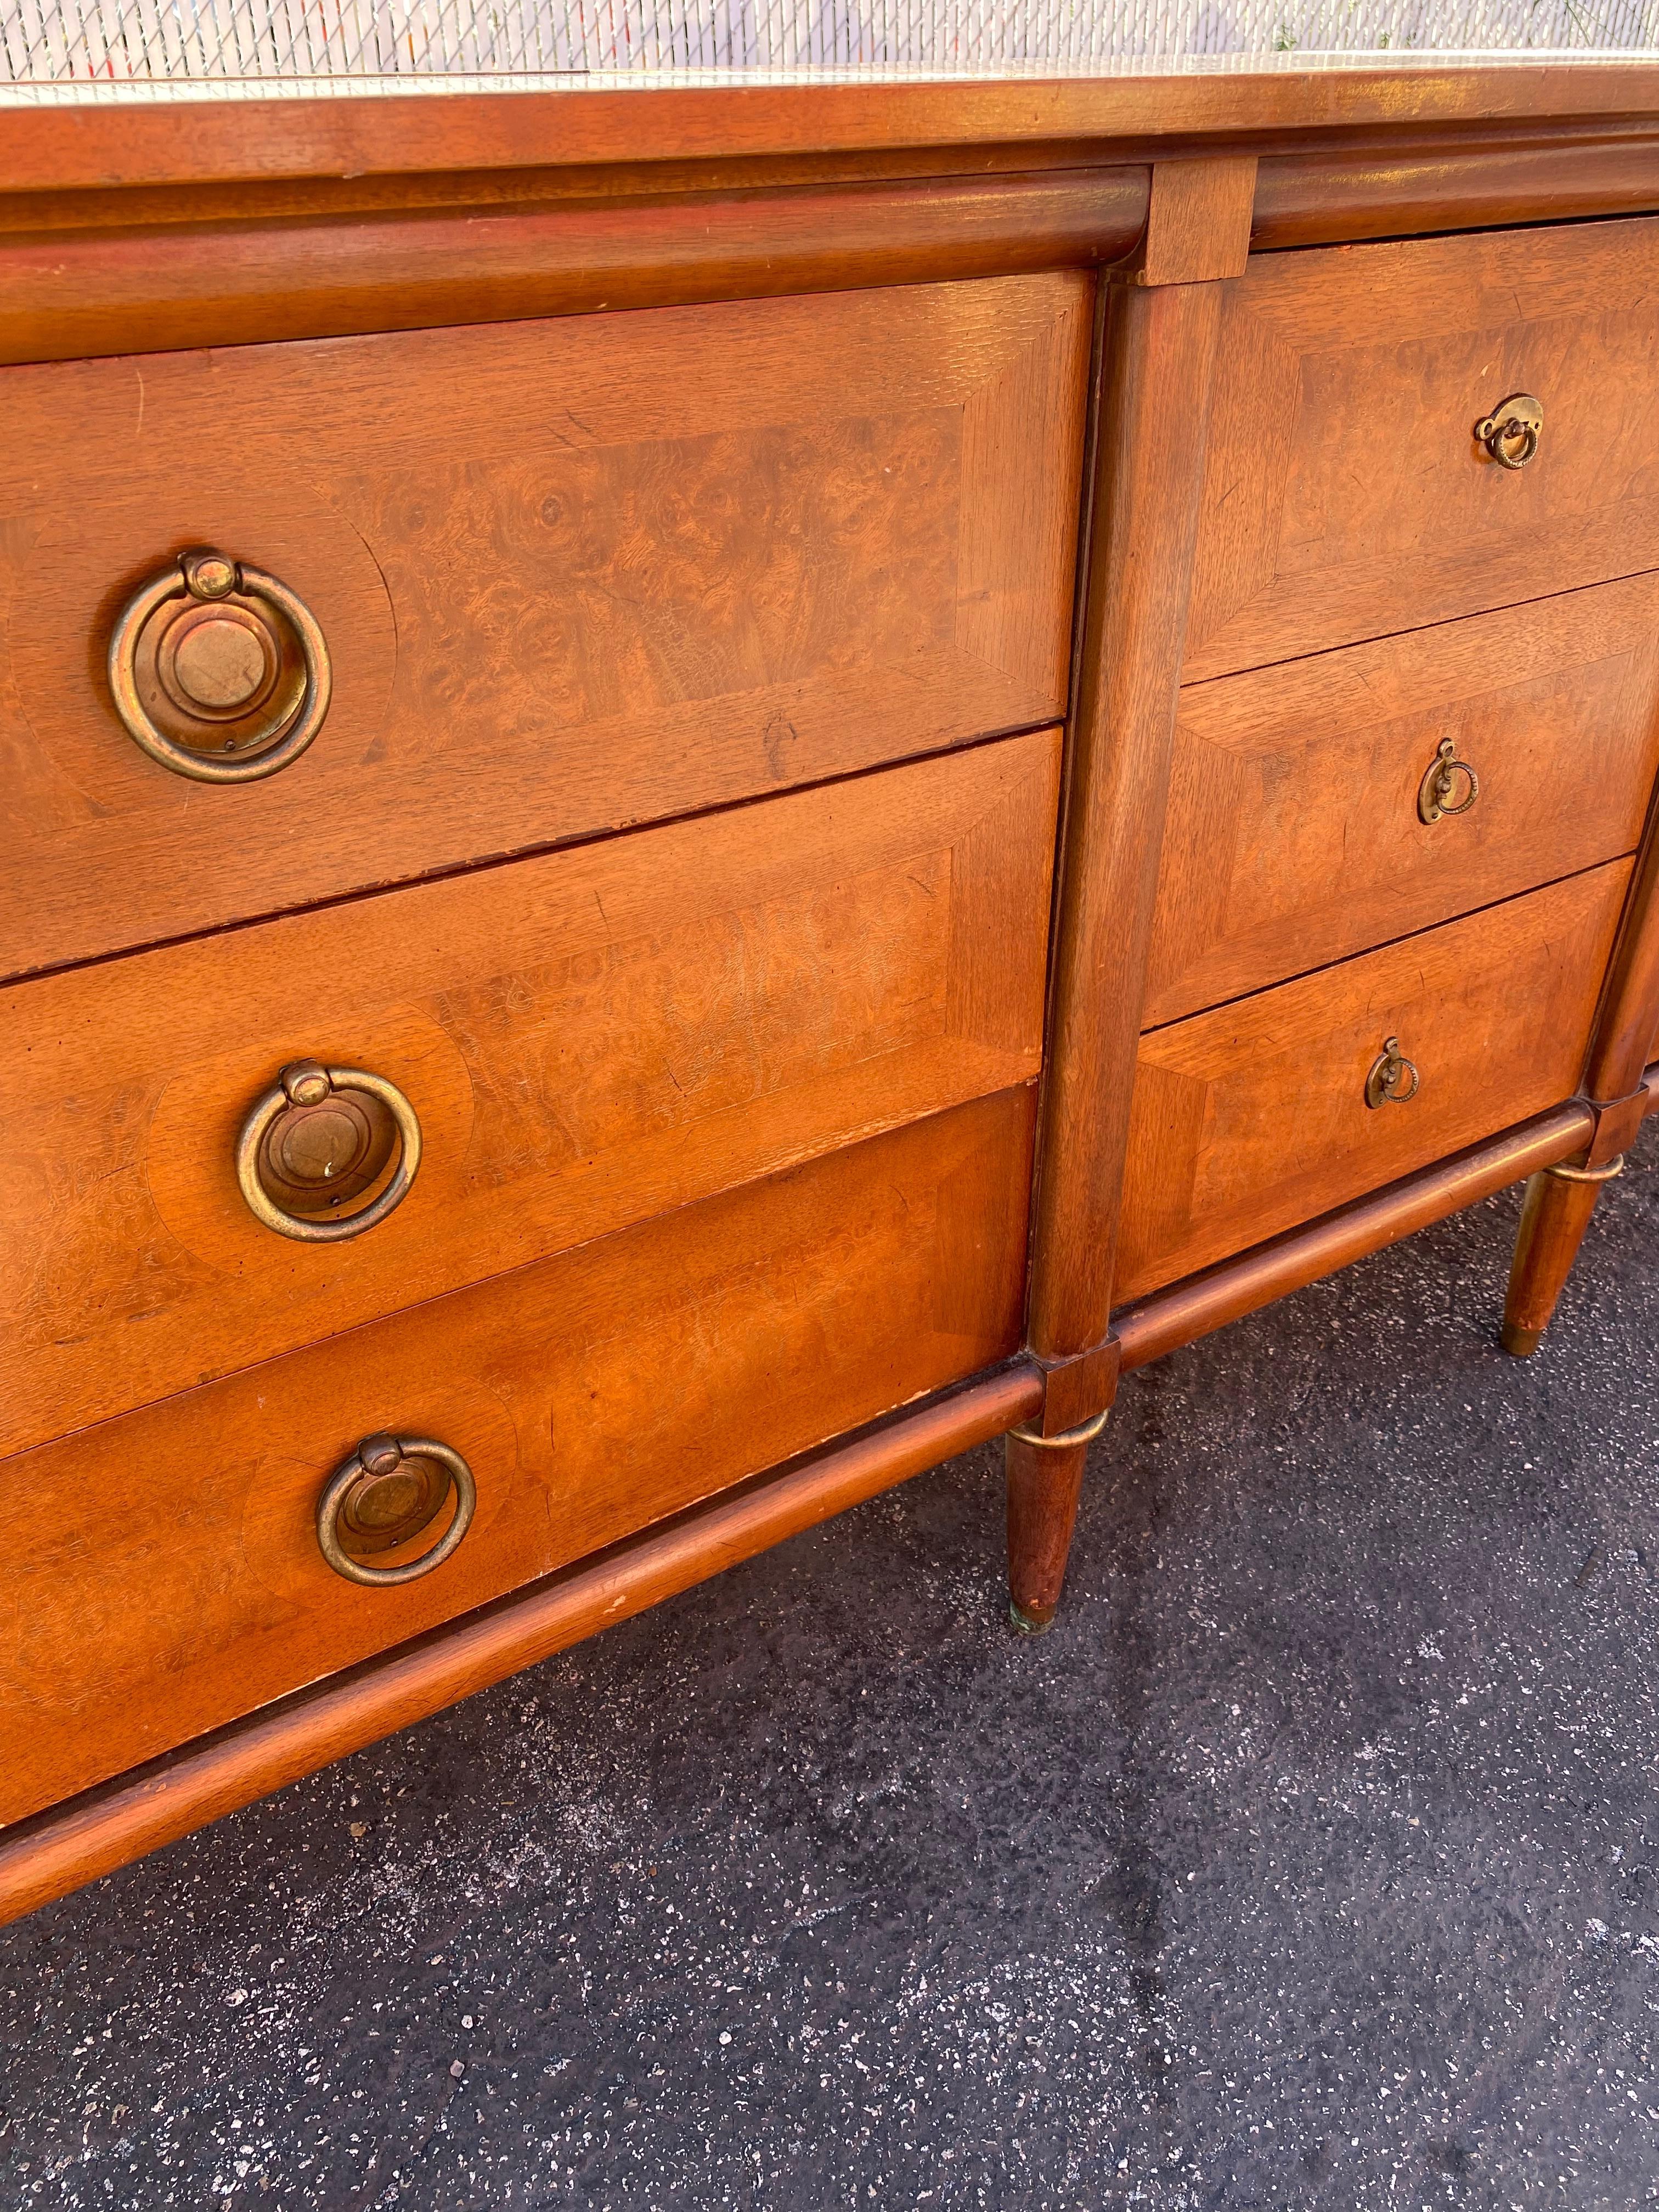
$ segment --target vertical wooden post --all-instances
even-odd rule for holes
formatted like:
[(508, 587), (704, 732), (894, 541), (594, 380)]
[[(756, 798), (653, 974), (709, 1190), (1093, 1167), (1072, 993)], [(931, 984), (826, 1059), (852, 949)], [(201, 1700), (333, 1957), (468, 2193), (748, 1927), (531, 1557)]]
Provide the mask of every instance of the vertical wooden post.
[(1559, 1299), (1602, 1186), (1620, 1171), (1624, 1153), (1640, 1127), (1646, 1106), (1643, 1077), (1659, 1027), (1659, 803), (1655, 799), (1598, 1012), (1583, 1089), (1596, 1113), (1595, 1134), (1581, 1158), (1536, 1174), (1528, 1181), (1510, 1273), (1501, 1334), (1504, 1349), (1520, 1358), (1535, 1352)]
[(1007, 1439), (1011, 1615), (1017, 1628), (1040, 1632), (1054, 1619), (1079, 1499), (1087, 1438), (1112, 1402), (1117, 1370), (1109, 1322), (1120, 1198), (1207, 441), (1211, 388), (1223, 307), (1221, 280), (1241, 274), (1247, 258), (1256, 165), (1251, 157), (1163, 162), (1153, 168), (1146, 236), (1135, 264), (1113, 278), (1108, 302), (1079, 671), (1069, 734), (1069, 777), (1036, 1174), (1028, 1344), (1048, 1380), (1042, 1419)]

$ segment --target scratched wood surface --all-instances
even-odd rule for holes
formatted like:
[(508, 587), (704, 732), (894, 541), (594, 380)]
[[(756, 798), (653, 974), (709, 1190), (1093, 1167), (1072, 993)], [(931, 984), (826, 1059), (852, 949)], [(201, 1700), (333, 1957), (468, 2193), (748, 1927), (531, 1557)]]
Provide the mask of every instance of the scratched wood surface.
[[(1142, 1042), (1126, 1169), (1116, 1297), (1123, 1303), (1262, 1241), (1558, 1104), (1574, 1092), (1583, 1070), (1595, 1011), (1632, 868), (1620, 861), (1150, 1034)], [(1390, 1034), (1418, 1069), (1420, 1088), (1411, 1101), (1366, 1106), (1366, 1075)]]
[[(1182, 694), (1143, 1023), (1152, 1028), (1636, 849), (1659, 760), (1659, 576), (1650, 575), (1185, 689)], [(1418, 814), (1419, 786), (1447, 737), (1480, 780), (1468, 811), (1425, 825)]]
[[(471, 1608), (890, 1408), (1013, 1352), (1020, 1335), (1034, 1101), (1026, 1085), (945, 1114), (121, 1419), (4, 1463), (14, 1528), (0, 1575), (0, 1822), (32, 1810)], [(332, 1468), (368, 1433), (432, 1434), (464, 1454), (478, 1485), (477, 1516), (452, 1560), (401, 1589), (368, 1589), (335, 1576), (317, 1548), (315, 1502)]]
[[(63, 963), (588, 833), (648, 821), (1053, 720), (1064, 709), (1092, 279), (1073, 273), (0, 369), (0, 582), (9, 603), (0, 675), (0, 758), (11, 822), (0, 866), (0, 974)], [(269, 780), (236, 787), (192, 786), (147, 759), (114, 720), (100, 672), (114, 615), (139, 581), (200, 543), (274, 573), (313, 608), (330, 643), (337, 690), (326, 725), (306, 756)]]
[[(1650, 429), (1659, 386), (1659, 221), (1639, 220), (1258, 256), (1228, 289), (1188, 642), (1188, 680), (1259, 665), (1659, 567), (1659, 465)], [(1518, 471), (1498, 465), (1472, 434), (1493, 405), (1516, 392), (1540, 399), (1545, 419), (1536, 459)]]
[[(890, 1127), (1031, 1079), (1039, 1066), (1060, 738), (1041, 732), (745, 808), (12, 986), (1, 994), (9, 1047), (0, 1059), (0, 1114), (10, 1170), (0, 1182), (0, 1438), (14, 1451)], [(234, 1141), (252, 1103), (297, 1058), (371, 1070), (401, 1086), (422, 1122), (423, 1158), (410, 1195), (387, 1220), (345, 1243), (302, 1245), (260, 1224), (235, 1182)]]

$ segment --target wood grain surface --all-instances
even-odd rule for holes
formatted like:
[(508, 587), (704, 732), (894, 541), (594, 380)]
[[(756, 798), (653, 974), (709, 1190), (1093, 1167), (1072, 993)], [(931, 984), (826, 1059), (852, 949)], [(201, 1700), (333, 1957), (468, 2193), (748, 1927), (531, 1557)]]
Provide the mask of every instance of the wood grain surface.
[(1648, 125), (1597, 136), (1583, 126), (1528, 143), (1482, 144), (1473, 132), (1455, 132), (1401, 147), (1285, 154), (1261, 161), (1253, 240), (1258, 250), (1282, 250), (1327, 243), (1639, 213), (1659, 206), (1659, 173)]
[(1114, 1316), (1114, 1332), (1125, 1370), (1140, 1366), (1492, 1194), (1582, 1150), (1595, 1123), (1593, 1109), (1582, 1101), (1571, 1101), (1400, 1180), (1122, 1308)]
[[(1659, 222), (1638, 221), (1258, 256), (1227, 295), (1188, 637), (1188, 680), (1264, 665), (1659, 566), (1659, 473), (1650, 430), (1659, 373)], [(1473, 428), (1498, 401), (1523, 392), (1540, 399), (1546, 415), (1537, 458), (1522, 471), (1499, 466), (1473, 436)]]
[(499, 199), (464, 197), (467, 180), (454, 179), (455, 204), (392, 204), (357, 186), (368, 204), (327, 213), (269, 205), (262, 194), (236, 216), (222, 205), (217, 222), (168, 221), (84, 222), (6, 237), (0, 197), (0, 362), (36, 362), (204, 345), (236, 344), (904, 283), (919, 283), (1097, 264), (1128, 252), (1145, 225), (1148, 173), (1137, 167), (1033, 175), (851, 181), (836, 185), (665, 198), (636, 189), (596, 199), (537, 198), (525, 179)]
[(1220, 315), (1220, 286), (1115, 287), (1110, 299), (1078, 696), (1074, 711), (1042, 1120), (1028, 1344), (1044, 1360), (1091, 1351), (1105, 1335), (1111, 1299), (1119, 1197), (1133, 1089), (1145, 961), (1152, 927), (1182, 656), (1210, 381)]
[(0, 1921), (10, 1920), (266, 1793), (497, 1681), (999, 1434), (1036, 1407), (1043, 1386), (1030, 1364), (1016, 1362), (938, 1395), (758, 1480), (745, 1483), (583, 1562), (198, 1740), (11, 1827), (0, 1839)]
[[(1568, 1098), (1577, 1086), (1631, 868), (1618, 862), (1160, 1030), (1143, 1039), (1126, 1167), (1117, 1296), (1126, 1302), (1310, 1218)], [(1411, 1101), (1366, 1106), (1366, 1075), (1390, 1034), (1418, 1069), (1421, 1087)]]
[[(1029, 1085), (984, 1100), (185, 1396), (5, 1464), (17, 1522), (0, 1577), (0, 1820), (9, 1820), (481, 1604), (1017, 1349), (1021, 1321), (1034, 1100)], [(380, 1431), (433, 1435), (464, 1454), (478, 1483), (478, 1514), (453, 1559), (428, 1577), (396, 1589), (364, 1589), (337, 1577), (321, 1559), (313, 1528), (317, 1497), (332, 1468), (362, 1437)]]
[[(1153, 1027), (1636, 849), (1659, 760), (1659, 576), (1650, 575), (1184, 689), (1177, 725), (1144, 1021)], [(1418, 812), (1419, 787), (1446, 737), (1479, 777), (1479, 796), (1467, 812), (1425, 825)]]
[[(1049, 732), (721, 814), (15, 986), (0, 995), (10, 1047), (0, 1062), (0, 1103), (10, 1170), (0, 1185), (0, 1434), (13, 1451), (958, 1102), (1030, 1079), (1039, 1066), (1059, 744)], [(422, 1123), (423, 1158), (410, 1194), (387, 1220), (348, 1243), (302, 1245), (259, 1224), (236, 1184), (234, 1139), (251, 1106), (289, 1061), (307, 1057), (384, 1075), (406, 1092)]]
[[(1091, 288), (1085, 276), (1047, 276), (0, 371), (9, 437), (0, 463), (0, 580), (10, 596), (0, 677), (0, 755), (11, 820), (0, 870), (0, 973), (60, 964), (589, 833), (671, 816), (1054, 719), (1064, 710)], [(190, 544), (210, 544), (275, 574), (313, 609), (332, 652), (335, 701), (319, 738), (295, 765), (257, 784), (197, 787), (148, 760), (113, 718), (100, 670), (115, 612), (137, 584)]]
[(1249, 71), (1135, 72), (1086, 77), (701, 88), (465, 94), (223, 100), (198, 95), (176, 102), (16, 107), (0, 112), (0, 173), (13, 191), (135, 187), (173, 180), (222, 184), (278, 177), (354, 178), (405, 170), (420, 173), (635, 162), (653, 165), (795, 156), (876, 158), (888, 149), (929, 149), (938, 167), (992, 148), (1051, 146), (1076, 161), (1103, 146), (1143, 150), (1150, 142), (1218, 134), (1434, 131), (1476, 142), (1549, 123), (1611, 118), (1626, 129), (1659, 109), (1659, 69), (1650, 60), (1449, 60), (1392, 66), (1377, 59), (1312, 68), (1291, 56), (1254, 56)]

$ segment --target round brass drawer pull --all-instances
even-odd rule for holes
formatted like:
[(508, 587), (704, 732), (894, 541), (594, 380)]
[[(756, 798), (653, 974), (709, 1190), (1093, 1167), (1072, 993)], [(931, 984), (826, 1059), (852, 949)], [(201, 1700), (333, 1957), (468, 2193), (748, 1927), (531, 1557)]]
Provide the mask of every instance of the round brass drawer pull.
[(1511, 395), (1474, 426), (1474, 434), (1494, 460), (1512, 471), (1524, 468), (1537, 453), (1543, 422), (1543, 408), (1538, 398), (1525, 393)]
[[(1480, 794), (1480, 781), (1471, 764), (1455, 757), (1455, 741), (1449, 737), (1441, 739), (1435, 757), (1419, 784), (1418, 797), (1418, 813), (1422, 823), (1431, 825), (1443, 818), (1462, 815), (1472, 808)], [(1463, 780), (1462, 795), (1454, 800), (1453, 793), (1459, 789), (1459, 778)]]
[[(476, 1485), (470, 1467), (459, 1452), (433, 1438), (381, 1434), (365, 1439), (332, 1474), (318, 1502), (317, 1536), (325, 1561), (343, 1577), (368, 1587), (390, 1587), (408, 1583), (431, 1573), (453, 1554), (467, 1532), (477, 1505)], [(448, 1527), (430, 1550), (402, 1565), (378, 1568), (370, 1563), (374, 1554), (398, 1547), (418, 1535), (438, 1515), (453, 1490), (456, 1504)]]
[(1407, 1103), (1417, 1095), (1420, 1084), (1417, 1066), (1401, 1054), (1397, 1036), (1389, 1036), (1384, 1042), (1382, 1050), (1369, 1071), (1364, 1092), (1366, 1107), (1376, 1109), (1389, 1103)]
[(120, 612), (109, 641), (107, 667), (112, 699), (123, 725), (144, 752), (167, 769), (198, 781), (237, 784), (270, 775), (299, 758), (321, 730), (331, 697), (331, 665), (322, 630), (302, 601), (275, 577), (212, 550), (198, 549), (147, 580)]
[[(386, 1218), (405, 1197), (418, 1170), (422, 1147), (420, 1123), (412, 1103), (392, 1082), (367, 1071), (301, 1060), (284, 1067), (277, 1081), (254, 1102), (238, 1135), (235, 1157), (237, 1180), (247, 1206), (264, 1226), (298, 1241), (337, 1243), (361, 1235)], [(377, 1192), (353, 1212), (337, 1210), (368, 1192)]]

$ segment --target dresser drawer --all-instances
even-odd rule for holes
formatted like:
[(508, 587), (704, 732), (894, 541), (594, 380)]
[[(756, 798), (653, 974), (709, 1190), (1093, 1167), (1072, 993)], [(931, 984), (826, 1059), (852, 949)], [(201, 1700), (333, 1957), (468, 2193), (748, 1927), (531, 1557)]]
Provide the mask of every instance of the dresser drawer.
[[(1228, 289), (1188, 642), (1188, 677), (1212, 677), (1659, 567), (1659, 454), (1651, 431), (1659, 381), (1659, 222), (1644, 220), (1262, 255)], [(1535, 457), (1520, 469), (1501, 465), (1474, 434), (1502, 402), (1519, 395), (1536, 398), (1544, 411)]]
[[(1143, 1023), (1156, 1026), (1631, 852), (1638, 842), (1659, 757), (1659, 576), (1650, 575), (1186, 689), (1182, 694)], [(1449, 739), (1455, 760), (1443, 813), (1425, 786)]]
[[(471, 861), (672, 816), (1059, 718), (1064, 708), (1092, 287), (1082, 275), (1059, 275), (0, 370), (9, 459), (0, 459), (0, 588), (8, 597), (0, 744), (10, 824), (0, 877), (0, 974), (161, 941)], [(332, 672), (332, 704), (308, 750), (258, 781), (196, 783), (149, 758), (118, 721), (101, 671), (119, 610), (140, 585), (204, 545), (275, 579), (312, 611)], [(239, 615), (169, 601), (137, 641), (138, 693), (187, 753), (221, 750), (222, 700), (262, 675), (260, 625), (285, 648), (267, 719), (301, 693), (303, 632), (253, 587)]]
[[(15, 1451), (917, 1117), (1030, 1079), (1039, 1068), (1059, 735), (1036, 733), (727, 812), (12, 986), (6, 993), (0, 1096), (7, 1167), (0, 1183), (0, 1441)], [(397, 1210), (345, 1242), (305, 1242), (256, 1218), (244, 1188), (331, 1226), (377, 1196), (313, 1178), (349, 1166), (355, 1143), (396, 1171), (391, 1123), (351, 1130), (331, 1116), (380, 1117), (349, 1084), (304, 1122), (284, 1106), (239, 1177), (238, 1133), (288, 1065), (307, 1061), (386, 1079), (409, 1102), (421, 1125), (420, 1167)]]
[[(1115, 1295), (1120, 1304), (1250, 1246), (1560, 1103), (1576, 1090), (1632, 865), (1624, 860), (1143, 1037), (1128, 1138)], [(1367, 1104), (1367, 1080), (1391, 1036), (1416, 1073), (1415, 1095)]]
[[(0, 1820), (8, 1821), (295, 1688), (398, 1643), (905, 1401), (1014, 1352), (1021, 1325), (1034, 1094), (1027, 1087), (958, 1109), (96, 1429), (5, 1463), (10, 1528), (0, 1571)], [(317, 1504), (332, 1471), (362, 1439), (379, 1432), (434, 1438), (460, 1454), (476, 1481), (476, 1515), (454, 1555), (418, 1581), (366, 1588), (331, 1571), (319, 1551)], [(444, 1508), (428, 1528), (369, 1567), (418, 1557), (448, 1524)]]

